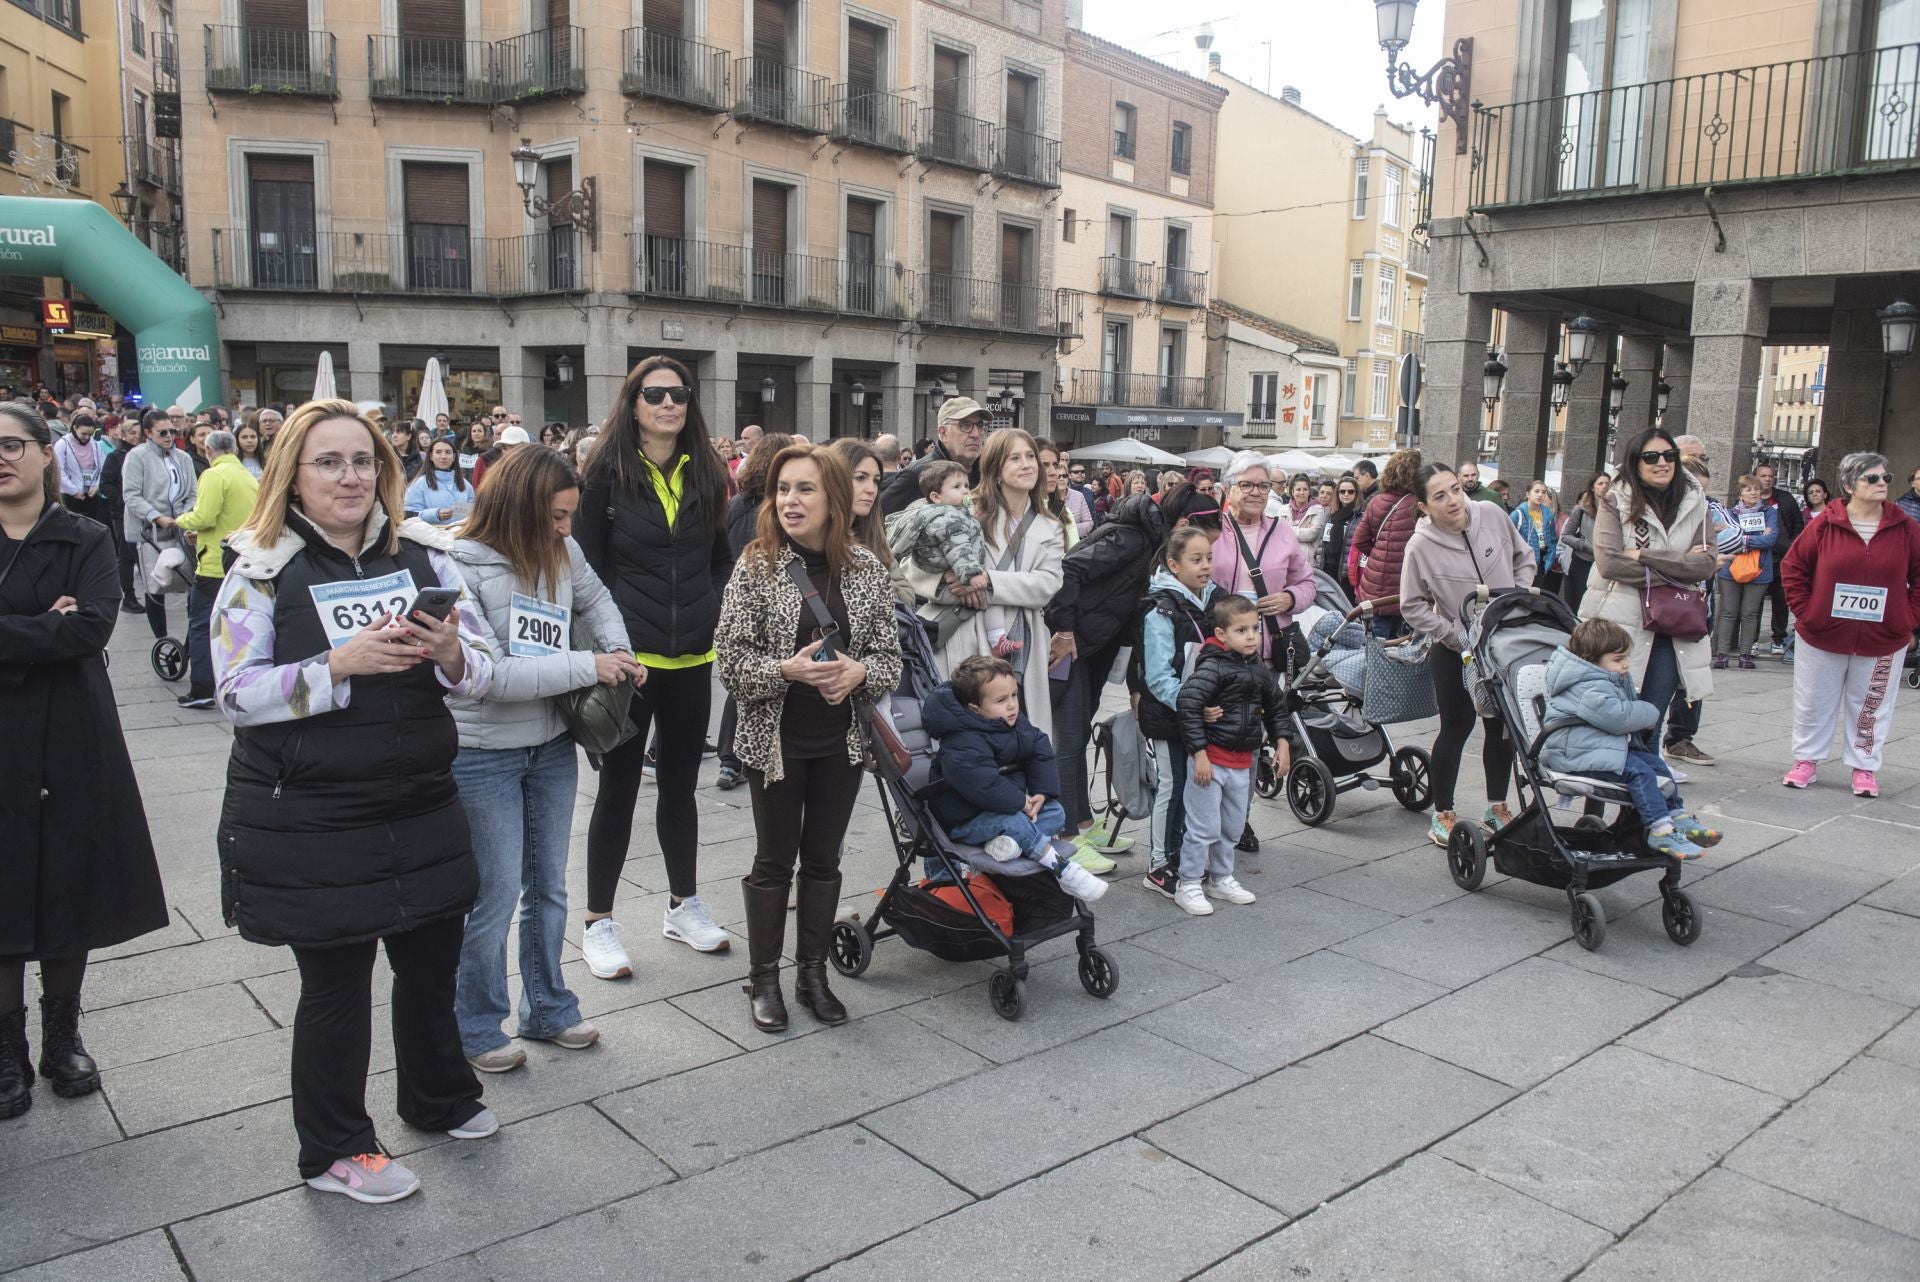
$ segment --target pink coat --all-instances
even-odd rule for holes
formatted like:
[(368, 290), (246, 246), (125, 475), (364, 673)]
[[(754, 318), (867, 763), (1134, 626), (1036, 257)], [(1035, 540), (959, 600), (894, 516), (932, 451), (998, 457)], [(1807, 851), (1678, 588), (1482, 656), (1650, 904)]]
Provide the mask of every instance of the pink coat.
[[(1264, 517), (1256, 528), (1238, 527), (1256, 557), (1268, 592), (1288, 591), (1294, 598), (1293, 609), (1274, 618), (1281, 629), (1291, 624), (1294, 615), (1314, 603), (1315, 585), (1312, 567), (1287, 518)], [(1223, 520), (1221, 533), (1214, 542), (1211, 580), (1224, 592), (1250, 596), (1256, 594), (1235, 534), (1236, 522), (1230, 517)], [(1270, 638), (1263, 642), (1263, 654), (1271, 647)]]

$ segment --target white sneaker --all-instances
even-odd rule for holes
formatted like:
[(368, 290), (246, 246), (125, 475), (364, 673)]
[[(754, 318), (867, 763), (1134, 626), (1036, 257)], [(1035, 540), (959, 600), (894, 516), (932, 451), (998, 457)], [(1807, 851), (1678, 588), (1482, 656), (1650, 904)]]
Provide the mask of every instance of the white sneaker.
[(1087, 903), (1097, 902), (1110, 888), (1107, 883), (1068, 859), (1062, 862), (1057, 872), (1062, 889), (1077, 899)]
[(1230, 875), (1223, 877), (1214, 877), (1204, 884), (1204, 893), (1209, 898), (1242, 905), (1256, 902), (1257, 897)]
[(449, 1137), (458, 1140), (473, 1140), (487, 1138), (497, 1133), (499, 1129), (499, 1123), (496, 1116), (490, 1108), (483, 1107), (477, 1114), (464, 1123), (445, 1132)]
[(716, 952), (729, 950), (731, 938), (727, 932), (716, 925), (698, 895), (681, 900), (679, 907), (669, 907), (663, 917), (663, 934), (666, 938), (682, 942), (700, 952)]
[(1174, 897), (1175, 904), (1190, 915), (1211, 915), (1215, 910), (1207, 898), (1200, 882), (1183, 880), (1178, 883)]
[(582, 951), (591, 974), (597, 978), (611, 980), (632, 976), (631, 962), (619, 939), (619, 927), (612, 918), (600, 918), (588, 925), (582, 938)]
[(1683, 784), (1690, 781), (1690, 775), (1668, 760), (1668, 769), (1675, 784)]
[(997, 862), (1006, 862), (1020, 857), (1022, 852), (1011, 836), (1001, 835), (989, 840), (983, 848), (986, 854)]

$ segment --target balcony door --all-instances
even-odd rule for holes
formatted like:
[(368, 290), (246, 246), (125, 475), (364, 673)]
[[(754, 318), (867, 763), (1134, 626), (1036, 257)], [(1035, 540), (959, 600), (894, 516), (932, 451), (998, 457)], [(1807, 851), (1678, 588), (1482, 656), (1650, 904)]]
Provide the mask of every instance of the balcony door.
[[(564, 219), (549, 214), (544, 244), (527, 245), (525, 257), (529, 265), (544, 264), (545, 277), (542, 288), (554, 290), (571, 290), (579, 288), (579, 229)], [(572, 157), (562, 157), (546, 162), (542, 167), (546, 198), (551, 202), (559, 202), (574, 188)]]
[(847, 26), (845, 109), (847, 134), (856, 141), (873, 142), (885, 139), (884, 129), (891, 123), (885, 113), (885, 107), (878, 95), (882, 93), (887, 31), (883, 27), (850, 19)]
[(1037, 328), (1037, 290), (1031, 284), (1033, 277), (1033, 232), (1027, 228), (1008, 225), (1003, 227), (1000, 259), (1001, 295), (1000, 324), (1003, 329), (1030, 332)]
[(1038, 82), (1034, 77), (1011, 71), (1006, 74), (1004, 113), (1005, 129), (1002, 162), (1007, 172), (1028, 177), (1036, 176), (1039, 171), (1038, 148)]
[(1124, 320), (1107, 319), (1103, 328), (1101, 355), (1101, 372), (1098, 404), (1127, 404), (1127, 388), (1131, 346), (1131, 326)]
[(753, 224), (752, 275), (753, 301), (774, 306), (784, 305), (787, 300), (790, 187), (756, 179), (752, 185), (752, 214)]
[(1647, 80), (1654, 0), (1566, 0), (1566, 20), (1557, 142), (1559, 191), (1583, 191), (1632, 184), (1641, 180), (1644, 140), (1653, 124)]
[(399, 0), (399, 68), (403, 91), (409, 95), (433, 98), (450, 96), (463, 99), (469, 96), (469, 75), (476, 81), (485, 80), (485, 67), (468, 69), (464, 0)]
[(1187, 228), (1169, 225), (1166, 231), (1165, 242), (1164, 288), (1162, 293), (1168, 300), (1178, 303), (1189, 303), (1193, 300), (1188, 270), (1188, 255), (1189, 233)]
[(403, 162), (408, 286), (414, 289), (467, 293), (472, 287), (472, 243), (470, 233), (468, 166), (461, 164), (417, 162)]
[(249, 248), (252, 285), (261, 288), (315, 288), (318, 281), (318, 254), (312, 157), (305, 156), (252, 155), (248, 157), (249, 207)]
[(695, 79), (684, 41), (686, 34), (684, 0), (644, 0), (642, 13), (643, 41), (640, 54), (641, 70), (652, 90), (685, 98), (696, 88), (706, 87)]
[(642, 286), (647, 292), (683, 296), (689, 295), (690, 248), (686, 239), (688, 168), (648, 158), (644, 161), (643, 184)]
[(793, 34), (797, 21), (790, 0), (753, 0), (753, 63), (748, 91), (754, 112), (763, 119), (785, 121), (794, 118), (793, 98), (797, 83), (790, 78), (787, 69), (791, 59)]
[(1169, 326), (1160, 331), (1158, 399), (1161, 406), (1174, 407), (1180, 406), (1185, 363), (1186, 328)]
[(965, 307), (959, 270), (967, 252), (962, 217), (957, 214), (934, 212), (929, 217), (927, 279), (929, 317), (936, 321), (951, 323), (963, 319)]
[(242, 0), (243, 37), (246, 48), (246, 73), (251, 83), (274, 87), (287, 84), (305, 85), (310, 67), (309, 17), (307, 0)]
[(1880, 0), (1875, 19), (1871, 85), (1865, 116), (1863, 158), (1871, 162), (1920, 157), (1920, 60), (1920, 0)]
[(848, 198), (846, 210), (846, 277), (845, 304), (848, 311), (869, 314), (880, 310), (878, 292), (877, 231), (881, 206), (878, 202), (859, 198)]

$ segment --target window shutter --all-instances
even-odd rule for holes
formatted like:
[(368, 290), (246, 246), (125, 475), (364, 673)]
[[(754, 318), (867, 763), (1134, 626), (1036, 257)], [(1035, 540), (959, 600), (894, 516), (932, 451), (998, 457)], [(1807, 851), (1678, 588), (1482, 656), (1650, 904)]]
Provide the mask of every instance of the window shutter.
[(854, 21), (849, 23), (847, 52), (848, 82), (853, 89), (872, 92), (879, 86), (879, 51), (882, 35), (881, 30), (866, 23)]
[(753, 191), (754, 252), (757, 258), (766, 255), (784, 255), (787, 250), (787, 223), (788, 189), (772, 183), (755, 181)]
[(400, 32), (401, 36), (438, 40), (465, 40), (465, 0), (400, 0)]
[(787, 8), (783, 0), (754, 0), (754, 25), (753, 54), (758, 60), (777, 65), (785, 64), (787, 55)]
[(570, 0), (548, 0), (547, 9), (547, 28), (559, 28), (571, 25)]
[(857, 198), (848, 200), (847, 211), (847, 230), (850, 235), (876, 236), (878, 203)]
[(684, 35), (684, 14), (682, 0), (645, 0), (643, 11), (643, 27), (647, 30), (678, 36)]
[(931, 220), (929, 235), (929, 271), (941, 274), (952, 274), (954, 269), (954, 258), (958, 217), (946, 214), (934, 214)]
[(680, 239), (685, 237), (686, 171), (685, 167), (647, 160), (644, 165), (644, 225), (646, 234), (665, 238)]
[(1019, 132), (1030, 132), (1030, 126), (1028, 122), (1032, 81), (1027, 77), (1011, 74), (1007, 77), (1005, 97), (1005, 127), (1009, 130)]
[[(545, 178), (545, 197), (550, 202), (556, 202), (567, 195), (572, 188), (572, 162), (570, 158), (562, 158), (544, 163), (542, 167)], [(567, 225), (567, 220), (551, 213), (547, 221), (550, 227)]]
[(960, 78), (962, 71), (962, 60), (959, 54), (943, 49), (936, 49), (934, 59), (933, 105), (938, 111), (957, 112), (961, 101)]
[(469, 225), (469, 191), (468, 170), (466, 165), (406, 162), (403, 169), (406, 215), (408, 223), (464, 227)]
[(248, 158), (248, 172), (252, 182), (285, 182), (313, 184), (313, 157), (280, 155), (250, 154)]
[(1002, 283), (1024, 284), (1024, 268), (1026, 237), (1023, 229), (1008, 226), (1002, 228), (1002, 241), (1000, 270)]
[(307, 0), (244, 0), (242, 21), (246, 27), (304, 31), (309, 27)]

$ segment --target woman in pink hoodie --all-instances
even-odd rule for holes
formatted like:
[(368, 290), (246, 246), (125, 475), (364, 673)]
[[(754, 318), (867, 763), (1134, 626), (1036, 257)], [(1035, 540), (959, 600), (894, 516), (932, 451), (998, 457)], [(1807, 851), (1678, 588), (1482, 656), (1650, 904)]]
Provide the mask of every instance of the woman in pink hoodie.
[(1276, 517), (1266, 516), (1270, 474), (1265, 458), (1254, 451), (1243, 451), (1230, 462), (1222, 482), (1223, 527), (1213, 546), (1212, 581), (1223, 591), (1253, 599), (1263, 620), (1262, 656), (1277, 670), (1286, 671), (1288, 647), (1293, 650), (1295, 667), (1307, 659), (1306, 643), (1292, 619), (1314, 602), (1315, 584), (1311, 564), (1284, 512)]

